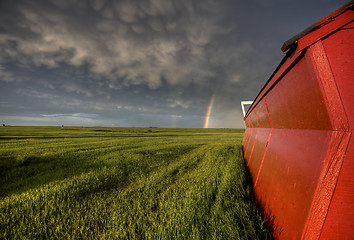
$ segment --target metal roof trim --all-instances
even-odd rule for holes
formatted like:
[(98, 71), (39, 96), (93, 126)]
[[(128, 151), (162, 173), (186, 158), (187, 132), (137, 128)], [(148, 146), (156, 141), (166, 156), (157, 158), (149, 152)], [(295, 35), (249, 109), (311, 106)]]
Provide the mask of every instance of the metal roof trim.
[(353, 0), (348, 3), (322, 19), (304, 30), (298, 34), (286, 41), (284, 43), (281, 49), (284, 52), (288, 50), (289, 49), (296, 47), (298, 40), (312, 32), (315, 31), (320, 28), (335, 20), (335, 18), (336, 18), (345, 12), (349, 9), (354, 9), (354, 0)]

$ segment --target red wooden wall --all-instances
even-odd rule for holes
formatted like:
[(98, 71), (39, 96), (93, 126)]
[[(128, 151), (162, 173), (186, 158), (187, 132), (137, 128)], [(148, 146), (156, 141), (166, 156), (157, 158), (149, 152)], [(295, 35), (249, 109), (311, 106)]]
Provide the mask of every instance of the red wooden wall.
[(351, 137), (354, 124), (354, 20), (353, 1), (338, 13), (320, 21), (318, 26), (294, 41), (286, 57), (258, 95), (245, 117), (246, 130), (243, 142), (244, 156), (251, 174), (257, 199), (267, 215), (273, 216), (278, 229), (275, 233), (279, 239), (354, 239), (354, 141)]

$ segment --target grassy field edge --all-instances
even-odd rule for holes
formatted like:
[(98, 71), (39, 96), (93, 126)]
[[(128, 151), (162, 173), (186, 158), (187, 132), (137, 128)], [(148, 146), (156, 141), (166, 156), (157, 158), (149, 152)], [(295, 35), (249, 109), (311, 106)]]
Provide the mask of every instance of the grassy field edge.
[[(57, 129), (51, 133), (40, 134), (41, 130), (37, 128), (22, 134), (18, 133), (7, 134), (0, 131), (0, 144), (9, 147), (0, 154), (14, 161), (2, 170), (14, 177), (19, 168), (25, 171), (35, 166), (42, 171), (47, 168), (38, 168), (39, 165), (49, 165), (36, 157), (19, 164), (22, 155), (41, 156), (55, 152), (62, 156), (55, 164), (69, 169), (73, 166), (73, 173), (47, 180), (35, 187), (29, 187), (3, 195), (0, 201), (0, 237), (6, 239), (20, 238), (35, 239), (158, 239), (271, 239), (271, 235), (265, 226), (255, 202), (252, 186), (242, 155), (241, 143), (243, 135), (242, 131), (234, 130), (214, 130), (202, 131), (198, 130), (126, 129), (106, 129), (98, 128), (71, 130), (58, 139)], [(42, 172), (38, 172), (26, 178), (36, 177), (40, 178)], [(110, 130), (105, 132), (95, 130)]]

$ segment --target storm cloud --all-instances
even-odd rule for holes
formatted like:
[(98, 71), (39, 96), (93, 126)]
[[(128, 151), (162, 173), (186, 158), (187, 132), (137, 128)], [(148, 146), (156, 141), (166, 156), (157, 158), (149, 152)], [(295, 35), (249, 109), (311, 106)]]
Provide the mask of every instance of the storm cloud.
[(255, 1), (208, 0), (198, 1), (176, 0), (133, 0), (121, 1), (99, 0), (84, 1), (78, 0), (58, 0), (28, 1), (6, 0), (0, 3), (0, 121), (7, 124), (26, 125), (143, 126), (174, 127), (202, 127), (210, 98), (215, 94), (215, 99), (209, 127), (243, 127), (240, 100), (252, 100), (277, 66), (284, 54), (279, 50), (283, 42), (347, 2), (324, 0), (313, 3), (306, 1), (277, 1), (273, 0)]

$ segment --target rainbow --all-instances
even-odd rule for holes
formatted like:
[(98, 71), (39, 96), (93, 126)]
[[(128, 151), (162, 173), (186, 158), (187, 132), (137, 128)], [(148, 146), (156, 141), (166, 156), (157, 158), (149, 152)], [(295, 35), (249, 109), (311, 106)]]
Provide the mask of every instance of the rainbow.
[(205, 118), (204, 124), (204, 128), (208, 128), (209, 121), (212, 108), (214, 103), (215, 97), (215, 93), (214, 93), (211, 98), (208, 106), (207, 111)]

